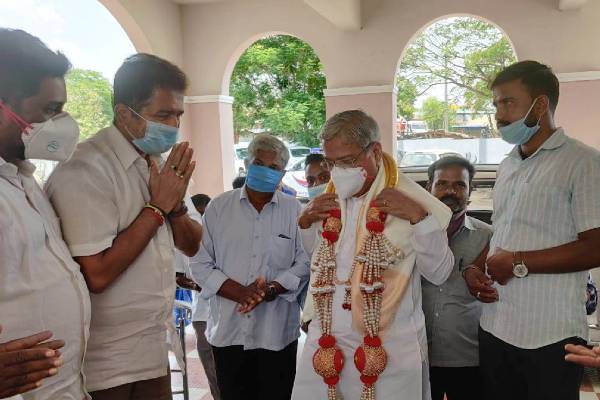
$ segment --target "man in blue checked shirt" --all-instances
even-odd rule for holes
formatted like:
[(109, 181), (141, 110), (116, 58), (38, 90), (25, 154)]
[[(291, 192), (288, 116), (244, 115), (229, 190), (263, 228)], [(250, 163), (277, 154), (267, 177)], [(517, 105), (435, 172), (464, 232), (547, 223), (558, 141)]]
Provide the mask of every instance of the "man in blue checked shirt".
[(296, 199), (277, 190), (289, 158), (289, 151), (279, 139), (268, 135), (258, 135), (248, 147), (250, 160), (245, 186), (223, 194), (210, 202), (204, 215), (204, 235), (201, 250), (189, 263), (194, 280), (202, 287), (201, 296), (209, 300), (210, 306), (206, 336), (213, 349), (219, 389), (223, 400), (289, 399), (295, 377), (297, 342), (299, 336), (300, 312), (309, 276), (309, 259), (302, 247), (297, 221), (302, 206)]

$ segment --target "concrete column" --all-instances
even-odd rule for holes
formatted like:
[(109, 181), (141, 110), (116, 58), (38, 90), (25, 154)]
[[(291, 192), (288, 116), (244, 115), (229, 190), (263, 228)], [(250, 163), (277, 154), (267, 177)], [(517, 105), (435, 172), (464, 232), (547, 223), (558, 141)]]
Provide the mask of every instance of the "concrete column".
[(197, 163), (190, 187), (190, 194), (204, 193), (214, 197), (226, 191), (231, 189), (231, 183), (234, 177), (234, 151), (232, 97), (219, 95), (211, 95), (209, 96), (188, 96), (185, 100), (185, 112), (182, 122), (182, 141), (189, 141), (194, 151), (194, 159)]
[(360, 109), (371, 115), (377, 122), (381, 131), (383, 149), (395, 158), (397, 144), (396, 135), (396, 93), (392, 85), (386, 85), (382, 86), (352, 87), (347, 88), (329, 89), (325, 89), (326, 109), (326, 117), (328, 118), (339, 112), (354, 109)]
[(568, 135), (600, 150), (600, 134), (598, 133), (600, 125), (600, 71), (593, 71), (589, 72), (557, 74), (560, 81), (560, 94), (556, 117), (557, 125), (563, 127)]

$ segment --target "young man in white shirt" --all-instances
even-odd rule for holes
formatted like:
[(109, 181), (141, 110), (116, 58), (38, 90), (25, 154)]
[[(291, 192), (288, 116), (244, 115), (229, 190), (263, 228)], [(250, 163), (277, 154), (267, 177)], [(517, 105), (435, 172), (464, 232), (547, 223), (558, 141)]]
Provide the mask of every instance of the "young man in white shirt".
[[(3, 327), (0, 348), (0, 399), (22, 392), (26, 400), (87, 399), (82, 368), (89, 328), (90, 314), (89, 294), (78, 265), (74, 262), (62, 237), (58, 220), (44, 193), (33, 177), (34, 165), (27, 161), (29, 158), (62, 161), (69, 157), (77, 142), (79, 131), (76, 122), (62, 111), (66, 98), (65, 76), (71, 65), (64, 55), (51, 51), (37, 38), (18, 30), (0, 29), (0, 142), (0, 317)], [(60, 340), (48, 341), (53, 335)]]
[[(148, 400), (171, 399), (171, 392), (166, 339), (167, 331), (174, 332), (171, 315), (175, 289), (175, 248), (190, 256), (198, 251), (202, 233), (201, 225), (189, 217), (183, 199), (195, 165), (188, 143), (176, 144), (180, 118), (183, 113), (183, 98), (187, 83), (185, 74), (173, 64), (149, 54), (137, 54), (128, 58), (116, 73), (114, 87), (115, 120), (113, 125), (100, 131), (92, 138), (80, 144), (70, 161), (58, 167), (48, 182), (47, 192), (60, 217), (65, 239), (75, 259), (80, 265), (92, 295), (92, 320), (85, 366), (88, 388), (94, 400), (108, 399), (113, 400), (141, 398)], [(171, 149), (165, 162), (160, 155)]]
[[(483, 305), (480, 335), (480, 363), (487, 399), (578, 400), (583, 368), (565, 361), (565, 344), (585, 344), (587, 338), (586, 301), (585, 295), (589, 269), (600, 265), (600, 153), (568, 136), (562, 128), (556, 127), (554, 118), (559, 96), (559, 81), (548, 66), (532, 61), (524, 61), (509, 66), (498, 75), (492, 84), (498, 128), (504, 140), (516, 146), (498, 168), (494, 194), (493, 234), (486, 266), (487, 272), (497, 284), (498, 301)], [(483, 271), (473, 269), (468, 273), (482, 275)]]

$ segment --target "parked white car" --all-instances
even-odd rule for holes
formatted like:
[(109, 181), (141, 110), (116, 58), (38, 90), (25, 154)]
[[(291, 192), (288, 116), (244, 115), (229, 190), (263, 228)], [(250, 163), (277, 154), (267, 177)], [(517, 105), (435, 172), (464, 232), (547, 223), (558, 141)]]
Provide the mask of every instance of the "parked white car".
[(406, 133), (410, 135), (411, 134), (424, 133), (429, 132), (429, 129), (426, 122), (421, 120), (412, 120), (407, 122)]
[(249, 142), (241, 142), (234, 145), (234, 153), (235, 175), (244, 175), (246, 172), (244, 161), (248, 155), (247, 151)]
[(308, 184), (305, 178), (305, 157), (303, 157), (292, 165), (288, 169), (282, 180), (282, 183), (290, 187), (296, 191), (296, 196), (300, 201), (308, 200)]
[(464, 155), (452, 150), (436, 149), (428, 149), (428, 150), (413, 152), (407, 152), (403, 153), (399, 152), (398, 157), (400, 167), (417, 167), (428, 166), (441, 158), (449, 156), (456, 156), (466, 158)]
[(307, 155), (311, 153), (311, 149), (309, 147), (290, 144), (289, 146), (290, 158), (287, 167), (291, 168), (300, 161), (303, 161)]

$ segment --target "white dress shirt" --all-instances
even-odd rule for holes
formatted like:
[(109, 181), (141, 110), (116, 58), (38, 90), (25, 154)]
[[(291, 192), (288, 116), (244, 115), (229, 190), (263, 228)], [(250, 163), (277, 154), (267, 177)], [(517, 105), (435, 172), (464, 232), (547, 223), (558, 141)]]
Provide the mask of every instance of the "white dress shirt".
[(90, 302), (87, 287), (77, 263), (73, 261), (61, 234), (59, 221), (44, 193), (33, 178), (34, 165), (26, 161), (20, 162), (18, 167), (0, 158), (0, 323), (3, 327), (0, 343), (48, 330), (54, 333), (53, 339), (61, 339), (66, 343), (61, 352), (64, 364), (59, 370), (58, 375), (44, 380), (41, 388), (23, 395), (24, 400), (51, 400), (55, 399), (78, 400), (89, 398), (85, 391), (85, 378), (81, 370), (89, 333), (90, 315)]
[[(501, 164), (498, 170), (493, 199), (494, 207), (493, 222), (494, 232), (490, 245), (491, 254), (497, 247), (509, 251), (530, 251), (552, 248), (575, 241), (579, 233), (600, 227), (600, 153), (593, 149), (565, 135), (560, 127), (535, 153), (526, 159), (521, 159), (517, 146)], [(481, 328), (502, 340), (520, 348), (533, 349), (555, 343), (567, 338), (577, 336), (587, 339), (586, 294), (588, 271), (559, 274), (531, 274), (521, 279), (513, 278), (505, 285), (496, 285), (500, 301), (483, 305)]]
[[(436, 284), (440, 284), (446, 280), (452, 270), (453, 264), (453, 257), (447, 243), (446, 233), (432, 215), (414, 226), (413, 248), (416, 254), (416, 265), (402, 299), (397, 310), (395, 319), (383, 338), (383, 345), (387, 353), (388, 358), (385, 370), (376, 383), (376, 398), (383, 400), (400, 398), (413, 400), (430, 399), (429, 379), (427, 359), (427, 339), (425, 329), (425, 320), (421, 304), (421, 276)], [(363, 343), (363, 336), (352, 328), (352, 313), (342, 309), (345, 292), (343, 285), (338, 285), (333, 298), (332, 333), (345, 358), (344, 366), (340, 376), (340, 382), (337, 387), (343, 399), (360, 399), (362, 387), (359, 373), (352, 361), (355, 351)], [(313, 320), (309, 327), (308, 334), (301, 357), (291, 400), (327, 399), (327, 386), (319, 375), (313, 370), (312, 358), (318, 347), (318, 339), (322, 334), (317, 320)], [(354, 259), (356, 225), (361, 207), (365, 197), (346, 199), (346, 225), (343, 229), (337, 254), (337, 278), (344, 281), (348, 276)]]
[[(258, 349), (280, 351), (299, 337), (299, 327), (300, 311), (309, 278), (309, 260), (302, 247), (297, 221), (301, 205), (296, 199), (277, 191), (259, 214), (249, 201), (245, 187), (224, 193), (210, 202), (204, 215), (204, 231), (201, 249), (197, 255), (191, 259), (190, 267), (195, 281), (202, 287), (201, 297), (209, 299), (210, 309), (206, 334), (209, 344), (218, 347), (241, 345), (245, 350)], [(216, 294), (227, 279), (231, 279), (243, 285), (248, 285), (261, 276), (267, 281), (276, 281), (288, 291), (269, 302), (263, 302), (246, 315), (237, 312), (238, 304)]]
[[(175, 289), (175, 248), (170, 224), (167, 220), (159, 229), (143, 251), (127, 269), (102, 294), (91, 294), (92, 316), (88, 349), (84, 367), (90, 391), (102, 390), (132, 382), (151, 379), (166, 375), (168, 362), (167, 328), (172, 325), (172, 313)], [(46, 189), (50, 199), (61, 219), (64, 237), (74, 257), (96, 255), (109, 248), (118, 234), (130, 226), (150, 199), (148, 186), (149, 170), (147, 163), (115, 127), (111, 126), (98, 132), (94, 137), (78, 145), (77, 150), (69, 161), (58, 166), (50, 178)]]

